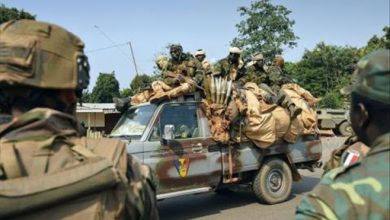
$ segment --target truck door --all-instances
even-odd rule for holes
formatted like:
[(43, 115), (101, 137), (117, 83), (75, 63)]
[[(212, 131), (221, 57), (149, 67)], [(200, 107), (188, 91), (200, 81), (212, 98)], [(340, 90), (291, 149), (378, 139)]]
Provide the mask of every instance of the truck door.
[[(218, 161), (220, 154), (216, 143), (212, 141), (209, 135), (207, 120), (201, 112), (198, 103), (193, 102), (189, 103), (169, 103), (162, 106), (159, 114), (153, 123), (149, 140), (146, 142), (144, 152), (149, 152), (144, 162), (153, 166), (159, 178), (159, 194), (171, 192), (204, 187), (216, 185), (220, 179), (221, 165)], [(166, 125), (174, 125), (174, 139), (164, 143), (161, 138)]]

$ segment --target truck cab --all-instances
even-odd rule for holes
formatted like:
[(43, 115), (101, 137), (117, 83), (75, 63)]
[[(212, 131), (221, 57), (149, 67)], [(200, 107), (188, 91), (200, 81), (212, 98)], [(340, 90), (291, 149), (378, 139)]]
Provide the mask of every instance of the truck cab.
[(208, 121), (200, 106), (201, 102), (193, 97), (181, 97), (177, 99), (157, 104), (146, 103), (131, 107), (124, 112), (111, 134), (111, 138), (120, 138), (127, 143), (127, 151), (149, 166), (155, 171), (158, 181), (158, 199), (164, 199), (184, 195), (212, 191), (219, 191), (236, 184), (250, 184), (255, 194), (262, 202), (272, 204), (286, 200), (290, 193), (293, 180), (301, 180), (297, 169), (312, 169), (319, 166), (322, 152), (321, 142), (316, 135), (300, 136), (296, 143), (290, 144), (281, 140), (266, 149), (257, 148), (249, 139), (240, 143), (223, 144), (215, 142), (211, 137)]

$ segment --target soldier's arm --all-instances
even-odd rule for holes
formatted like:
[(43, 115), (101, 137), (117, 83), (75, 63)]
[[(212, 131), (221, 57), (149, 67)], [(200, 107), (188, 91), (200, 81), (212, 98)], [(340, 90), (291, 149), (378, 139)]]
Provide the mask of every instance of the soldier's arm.
[(294, 220), (309, 220), (313, 219), (317, 220), (324, 219), (330, 219), (328, 220), (338, 219), (331, 208), (325, 203), (319, 199), (309, 194), (303, 198), (299, 206), (297, 207)]
[(129, 155), (128, 158), (128, 171), (127, 176), (129, 180), (128, 184), (129, 184), (131, 191), (127, 193), (126, 208), (128, 215), (131, 219), (139, 219), (150, 220), (159, 219), (158, 214), (156, 196), (157, 186), (155, 174), (153, 172), (148, 166), (140, 164), (133, 156)]
[(164, 71), (162, 74), (163, 78), (163, 82), (168, 85), (170, 86), (174, 86), (178, 84), (179, 83), (177, 78), (173, 76), (176, 74), (170, 71)]

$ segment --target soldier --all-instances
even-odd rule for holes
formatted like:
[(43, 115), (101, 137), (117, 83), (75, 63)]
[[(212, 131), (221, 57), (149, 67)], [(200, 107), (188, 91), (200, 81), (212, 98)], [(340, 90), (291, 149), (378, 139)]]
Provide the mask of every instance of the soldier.
[(244, 64), (240, 57), (242, 52), (239, 48), (235, 47), (231, 47), (229, 50), (229, 56), (225, 58), (218, 61), (214, 67), (214, 71), (213, 75), (217, 76), (226, 77), (230, 80), (236, 81), (242, 74), (242, 72), (244, 69)]
[(202, 83), (202, 73), (203, 73), (201, 65), (199, 61), (193, 58), (193, 56), (187, 53), (183, 53), (183, 47), (179, 44), (172, 44), (170, 47), (170, 53), (171, 57), (166, 65), (166, 69), (162, 71), (162, 75), (165, 83), (170, 86), (175, 87), (180, 86), (185, 81), (185, 77), (192, 79), (199, 85)]
[(362, 58), (357, 64), (357, 81), (350, 87), (351, 95), (351, 102), (350, 117), (353, 128), (358, 138), (365, 144), (370, 147), (368, 154), (360, 161), (349, 166), (336, 168), (328, 172), (323, 178), (318, 186), (304, 198), (296, 211), (296, 219), (386, 219), (390, 219), (389, 177), (390, 169), (389, 163), (390, 151), (390, 62), (390, 50), (381, 49), (373, 52)]
[(284, 91), (280, 89), (283, 84), (288, 82), (286, 77), (283, 76), (282, 69), (284, 65), (284, 59), (280, 55), (276, 55), (273, 63), (271, 67), (265, 68), (263, 54), (256, 54), (252, 59), (254, 63), (253, 67), (249, 67), (244, 77), (248, 79), (255, 80), (256, 83), (262, 90), (267, 92), (268, 94), (263, 97), (268, 104), (277, 104), (286, 109), (290, 112), (290, 117), (295, 118), (302, 112), (301, 108), (296, 106), (294, 102), (291, 99)]
[(205, 72), (206, 76), (207, 75), (212, 73), (212, 66), (210, 62), (206, 59), (206, 54), (204, 50), (202, 49), (198, 49), (194, 54), (195, 58), (202, 64), (202, 67)]
[(248, 82), (252, 82), (257, 84), (255, 85), (260, 85), (261, 83), (270, 84), (269, 79), (269, 77), (267, 76), (263, 54), (260, 53), (253, 55), (251, 65), (248, 66), (245, 73), (239, 80), (244, 84)]
[(179, 44), (172, 44), (170, 47), (170, 53), (171, 57), (164, 66), (161, 70), (163, 81), (166, 85), (171, 87), (172, 89), (168, 91), (164, 92), (160, 92), (151, 97), (150, 100), (152, 102), (159, 102), (163, 100), (193, 92), (197, 89), (201, 89), (200, 85), (202, 84), (203, 78), (203, 70), (200, 62), (191, 55), (187, 53), (183, 53), (183, 47)]
[(156, 206), (155, 183), (151, 170), (147, 166), (139, 164), (135, 158), (127, 154), (125, 144), (119, 140), (109, 139), (92, 139), (81, 136), (79, 124), (75, 116), (76, 99), (81, 98), (82, 92), (89, 85), (89, 66), (87, 58), (83, 52), (84, 44), (77, 36), (56, 25), (32, 20), (19, 20), (5, 23), (0, 26), (0, 97), (4, 111), (12, 116), (12, 121), (0, 127), (0, 219), (20, 219), (158, 219)]
[[(332, 151), (330, 158), (325, 164), (323, 168), (324, 172), (323, 173), (324, 176), (328, 171), (341, 166), (348, 166), (356, 162), (366, 155), (369, 149), (366, 145), (361, 142), (355, 134), (354, 134), (347, 138), (347, 139), (341, 146), (336, 149)], [(340, 93), (345, 96), (344, 98), (348, 97), (350, 100), (350, 91), (348, 91), (349, 87), (355, 83), (357, 79), (357, 72), (358, 71), (354, 71), (351, 77), (350, 84), (344, 88), (340, 89)], [(354, 61), (352, 66), (354, 70), (356, 69), (356, 65), (358, 61)], [(348, 118), (349, 122), (350, 120), (349, 116)]]

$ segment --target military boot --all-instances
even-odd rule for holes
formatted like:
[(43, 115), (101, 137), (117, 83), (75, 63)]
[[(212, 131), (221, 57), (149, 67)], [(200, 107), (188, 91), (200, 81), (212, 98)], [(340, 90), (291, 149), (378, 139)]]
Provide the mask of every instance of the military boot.
[(301, 115), (302, 109), (303, 108), (298, 107), (294, 104), (293, 103), (289, 105), (287, 109), (288, 109), (290, 113), (290, 117), (292, 118), (296, 118), (300, 113)]
[(295, 104), (287, 94), (282, 91), (281, 90), (278, 94), (278, 97), (276, 103), (277, 104), (282, 107), (287, 108), (290, 113), (290, 117), (292, 118), (296, 118), (302, 111), (302, 109), (301, 108), (296, 106)]

